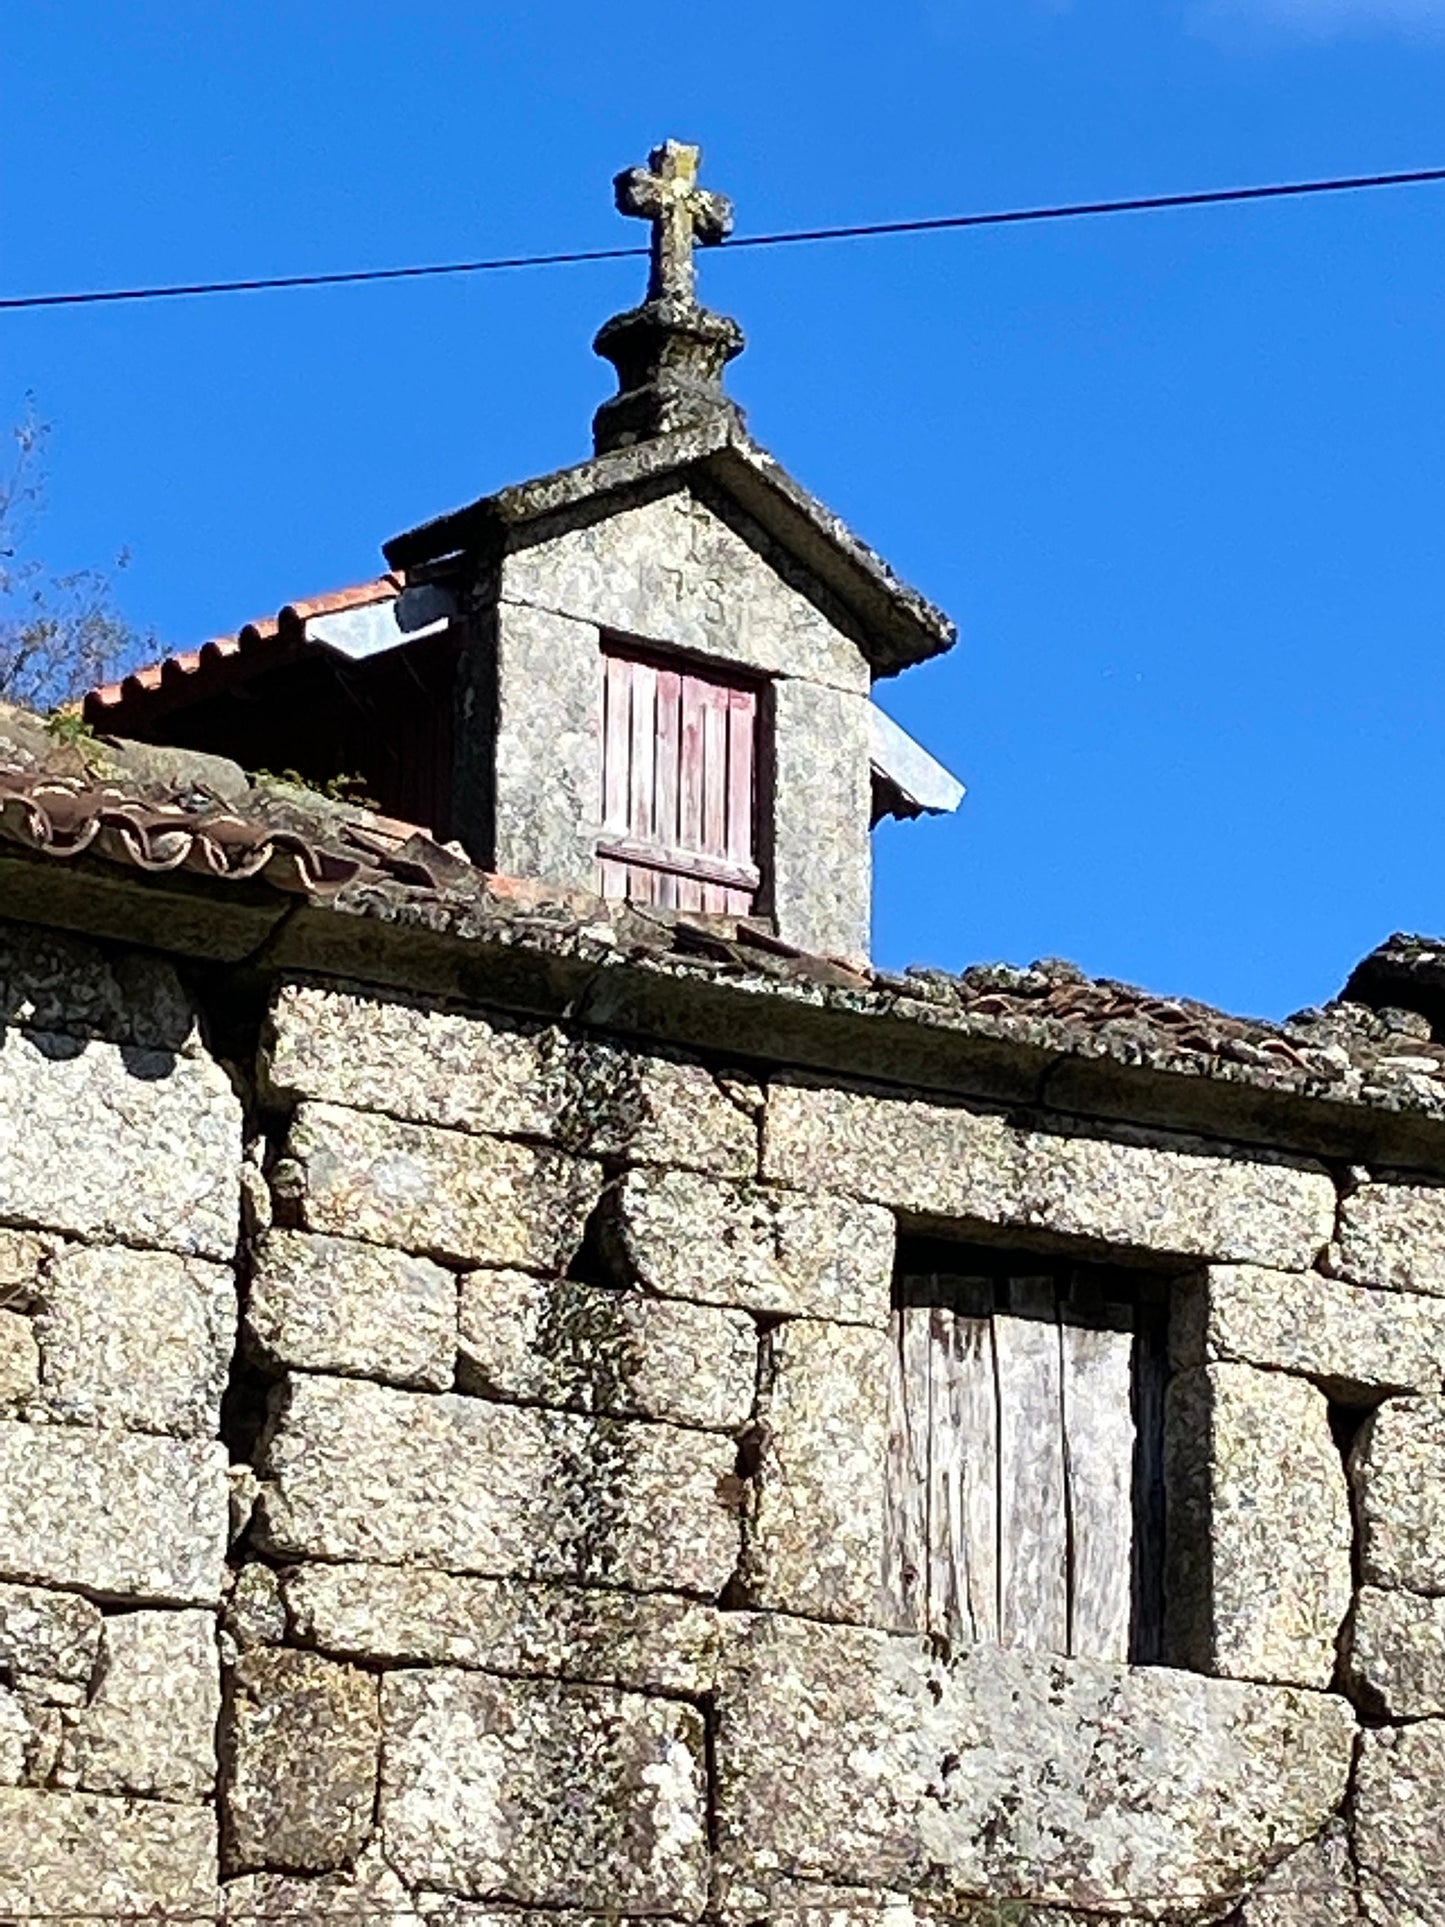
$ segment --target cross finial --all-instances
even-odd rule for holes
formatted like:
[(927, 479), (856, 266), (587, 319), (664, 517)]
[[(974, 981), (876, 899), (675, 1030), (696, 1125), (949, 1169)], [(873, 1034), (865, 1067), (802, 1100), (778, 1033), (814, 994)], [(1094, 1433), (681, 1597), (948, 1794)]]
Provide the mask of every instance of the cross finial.
[(691, 305), (695, 301), (693, 249), (695, 244), (714, 245), (732, 232), (733, 205), (726, 196), (700, 188), (697, 179), (700, 156), (699, 146), (668, 140), (651, 152), (648, 168), (628, 169), (614, 179), (618, 211), (652, 222), (649, 300), (673, 300)]

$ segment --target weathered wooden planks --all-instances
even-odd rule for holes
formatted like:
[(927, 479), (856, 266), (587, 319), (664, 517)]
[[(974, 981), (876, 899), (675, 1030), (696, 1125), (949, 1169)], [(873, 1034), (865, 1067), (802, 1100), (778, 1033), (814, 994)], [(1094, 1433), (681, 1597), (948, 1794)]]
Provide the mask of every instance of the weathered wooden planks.
[(1163, 1304), (1137, 1310), (1131, 1285), (1061, 1268), (1029, 1274), (918, 1271), (899, 1278), (892, 1369), (884, 1603), (891, 1624), (944, 1636), (953, 1644), (990, 1643), (1109, 1660), (1154, 1657), (1163, 1522), (1156, 1477), (1163, 1388)]

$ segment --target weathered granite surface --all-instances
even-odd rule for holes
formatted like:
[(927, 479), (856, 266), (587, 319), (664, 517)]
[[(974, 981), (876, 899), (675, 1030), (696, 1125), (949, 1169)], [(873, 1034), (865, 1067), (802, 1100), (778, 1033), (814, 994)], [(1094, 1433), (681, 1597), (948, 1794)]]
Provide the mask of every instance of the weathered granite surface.
[(736, 1306), (765, 1315), (810, 1316), (841, 1322), (885, 1325), (889, 1314), (895, 1230), (890, 1212), (817, 1190), (807, 1195), (712, 1181), (683, 1172), (629, 1173), (617, 1189), (615, 1217), (609, 1221), (620, 1270), (661, 1295)]
[(1214, 1155), (1188, 1140), (1176, 1147), (1016, 1129), (999, 1115), (892, 1094), (781, 1080), (769, 1088), (764, 1134), (764, 1176), (802, 1189), (828, 1186), (920, 1216), (1053, 1232), (1121, 1247), (1299, 1270), (1308, 1269), (1333, 1232), (1336, 1188), (1324, 1171), (1282, 1163)]
[(144, 1051), (200, 1053), (196, 1008), (180, 983), (174, 964), (156, 954), (87, 941), (75, 935), (25, 923), (5, 922), (0, 928), (0, 1023), (31, 1031), (136, 1046)]
[(454, 1381), (457, 1349), (457, 1277), (429, 1260), (338, 1237), (271, 1229), (257, 1241), (245, 1321), (245, 1336), (254, 1355), (269, 1365), (361, 1376), (419, 1389), (448, 1390)]
[(475, 1271), (461, 1280), (458, 1387), (490, 1397), (625, 1417), (641, 1417), (733, 1432), (747, 1423), (754, 1400), (758, 1366), (758, 1335), (752, 1318), (740, 1311), (657, 1298), (563, 1278), (541, 1279), (516, 1271)]
[(83, 1714), (65, 1736), (56, 1776), (57, 1784), (103, 1793), (121, 1793), (174, 1801), (202, 1801), (213, 1791), (216, 1775), (216, 1727), (220, 1709), (220, 1676), (214, 1615), (199, 1611), (171, 1612), (142, 1611), (109, 1616), (104, 1622), (96, 1686)]
[(212, 1809), (45, 1790), (0, 1789), (0, 1914), (74, 1922), (154, 1916), (205, 1917), (215, 1909), (216, 1819)]
[(221, 1068), (210, 1060), (44, 1032), (0, 1030), (0, 1218), (49, 1227), (98, 1242), (132, 1243), (227, 1261), (234, 1253), (238, 1228), (240, 1104)]
[(13, 1416), (27, 1407), (38, 1388), (40, 1373), (40, 1354), (31, 1320), (19, 1312), (0, 1309), (0, 1416)]
[(1445, 1597), (1384, 1590), (1367, 1585), (1357, 1595), (1345, 1653), (1346, 1674), (1357, 1703), (1372, 1714), (1398, 1720), (1445, 1716)]
[(1328, 1688), (1334, 1674), (1337, 1636), (1352, 1596), (1350, 1500), (1343, 1466), (1330, 1430), (1326, 1398), (1307, 1382), (1237, 1364), (1220, 1364), (1178, 1375), (1169, 1389), (1166, 1424), (1166, 1483), (1171, 1496), (1164, 1649), (1173, 1663), (1228, 1677)]
[(269, 1016), (264, 1063), (271, 1094), (286, 1101), (310, 1099), (453, 1129), (546, 1139), (571, 1150), (745, 1177), (755, 1175), (761, 1090), (744, 1076), (716, 1077), (699, 1063), (597, 1040), (572, 1040), (558, 1027), (380, 997), (365, 991), (289, 985), (278, 991)]
[(1366, 1183), (1346, 1194), (1340, 1208), (1338, 1240), (1331, 1250), (1331, 1264), (1340, 1276), (1358, 1283), (1445, 1297), (1445, 1186)]
[(1362, 1734), (1354, 1795), (1354, 1837), (1364, 1914), (1372, 1927), (1439, 1927), (1445, 1893), (1445, 1722), (1429, 1719), (1415, 1725)]
[[(597, 690), (600, 637), (594, 618), (579, 619), (554, 607), (528, 607), (526, 597), (476, 609), (472, 620), (492, 638), (496, 670), (487, 693), (492, 710), (491, 768), (477, 771), (473, 780), (482, 788), (491, 774), (489, 845), (470, 824), (475, 848), (489, 847), (491, 866), (503, 875), (546, 880), (556, 885), (584, 889), (595, 888), (596, 841), (601, 819), (601, 730)], [(537, 690), (547, 690), (547, 702), (537, 702)]]
[(889, 1336), (869, 1328), (798, 1319), (788, 1321), (772, 1332), (766, 1371), (766, 1395), (760, 1407), (761, 1432), (741, 1578), (752, 1605), (829, 1620), (874, 1623), (879, 1611), (883, 1557), (884, 1487), (888, 1437)]
[(1355, 1496), (1362, 1575), (1368, 1585), (1445, 1594), (1445, 1399), (1402, 1398), (1387, 1401), (1366, 1421), (1353, 1447), (1350, 1469)]
[(1243, 1362), (1309, 1377), (1333, 1398), (1356, 1403), (1399, 1391), (1439, 1392), (1445, 1375), (1445, 1304), (1341, 1284), (1316, 1272), (1288, 1273), (1246, 1266), (1214, 1266), (1181, 1279), (1175, 1290), (1170, 1330), (1171, 1356), (1179, 1369), (1222, 1361)]
[(703, 1721), (694, 1707), (595, 1687), (498, 1680), (474, 1673), (444, 1670), (394, 1673), (382, 1682), (384, 1745), (380, 1813), (387, 1858), (409, 1885), (544, 1906), (587, 1906), (604, 1893), (615, 1910), (695, 1919), (708, 1897)]
[(1360, 1927), (1364, 1921), (1348, 1831), (1342, 1822), (1332, 1822), (1317, 1839), (1296, 1850), (1261, 1882), (1238, 1911), (1236, 1927)]
[(584, 1225), (603, 1188), (601, 1166), (560, 1153), (458, 1131), (400, 1123), (376, 1115), (307, 1102), (299, 1107), (273, 1183), (306, 1230), (391, 1245), (456, 1263), (561, 1270), (580, 1244)]
[(495, 1673), (612, 1685), (644, 1692), (701, 1696), (713, 1688), (722, 1633), (719, 1616), (712, 1608), (668, 1596), (471, 1577), (404, 1567), (315, 1564), (291, 1568), (282, 1581), (286, 1613), (297, 1641), (337, 1655), (367, 1660), (475, 1668)]
[(83, 1696), (95, 1673), (102, 1627), (101, 1613), (93, 1603), (75, 1594), (34, 1587), (0, 1583), (0, 1669), (30, 1693), (70, 1703)]
[(219, 1599), (228, 1514), (225, 1449), (216, 1443), (0, 1421), (0, 1578), (81, 1589), (100, 1597), (137, 1603), (210, 1604)]
[(410, 1393), (360, 1382), (304, 1377), (290, 1383), (262, 1452), (263, 1490), (256, 1529), (262, 1547), (281, 1557), (432, 1566), (447, 1571), (614, 1584), (715, 1596), (732, 1573), (738, 1549), (733, 1447), (727, 1438), (679, 1428), (498, 1405), (463, 1396)]
[(1275, 1861), (1319, 1832), (1345, 1793), (1355, 1735), (1349, 1708), (1332, 1696), (1146, 1668), (1138, 1670), (979, 1648), (944, 1667), (920, 1641), (838, 1627), (825, 1639), (807, 1625), (768, 1615), (743, 1626), (720, 1677), (717, 1732), (720, 1898), (725, 1910), (766, 1912), (771, 1883), (783, 1874), (913, 1891), (928, 1911), (1000, 1894), (1087, 1910), (1124, 1911), (1167, 1895), (1175, 1906), (1241, 1891)]
[(237, 1293), (230, 1268), (160, 1252), (72, 1247), (52, 1260), (40, 1286), (33, 1326), (41, 1357), (40, 1385), (27, 1415), (69, 1424), (95, 1425), (197, 1438), (214, 1436), (235, 1345)]
[(239, 1658), (230, 1682), (222, 1737), (224, 1842), (228, 1872), (240, 1873), (256, 1869), (330, 1871), (353, 1861), (370, 1835), (376, 1800), (380, 1730), (378, 1683), (373, 1675), (313, 1654), (258, 1648)]

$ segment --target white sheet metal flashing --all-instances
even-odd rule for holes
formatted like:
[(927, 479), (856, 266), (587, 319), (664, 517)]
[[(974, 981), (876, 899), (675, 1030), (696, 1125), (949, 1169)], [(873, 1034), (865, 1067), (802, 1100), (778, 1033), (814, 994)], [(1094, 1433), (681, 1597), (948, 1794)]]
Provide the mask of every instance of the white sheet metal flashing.
[(965, 795), (965, 786), (876, 704), (869, 704), (870, 760), (874, 773), (897, 794), (903, 807), (894, 813), (904, 815), (952, 813)]
[(440, 631), (455, 613), (455, 598), (451, 591), (432, 584), (420, 584), (371, 603), (308, 618), (305, 627), (305, 637), (353, 661), (362, 661)]

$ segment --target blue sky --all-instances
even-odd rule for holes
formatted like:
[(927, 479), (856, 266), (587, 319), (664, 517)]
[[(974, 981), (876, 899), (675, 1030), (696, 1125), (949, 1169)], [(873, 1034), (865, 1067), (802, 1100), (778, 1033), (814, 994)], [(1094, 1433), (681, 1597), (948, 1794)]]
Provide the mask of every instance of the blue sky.
[[(970, 784), (958, 817), (880, 833), (876, 951), (889, 964), (1068, 955), (1090, 970), (1277, 1014), (1331, 994), (1357, 956), (1394, 927), (1445, 930), (1445, 854), (1439, 829), (1445, 714), (1445, 187), (1319, 201), (707, 257), (701, 291), (743, 321), (751, 345), (731, 376), (756, 436), (961, 623), (956, 652), (882, 689), (884, 703)], [(734, 195), (741, 232), (1445, 163), (1445, 0), (748, 0), (658, 10), (580, 4), (148, 4), (9, 0), (0, 70), (0, 282), (6, 292), (312, 270), (608, 244), (633, 237), (611, 210), (609, 177), (666, 133), (703, 142), (706, 178)], [(51, 508), (36, 541), (54, 567), (96, 563), (127, 545), (126, 612), (173, 648), (376, 569), (385, 536), (476, 493), (580, 457), (609, 373), (588, 351), (595, 325), (639, 292), (635, 262), (470, 280), (0, 317), (0, 421), (17, 418), (28, 390), (53, 424)]]

